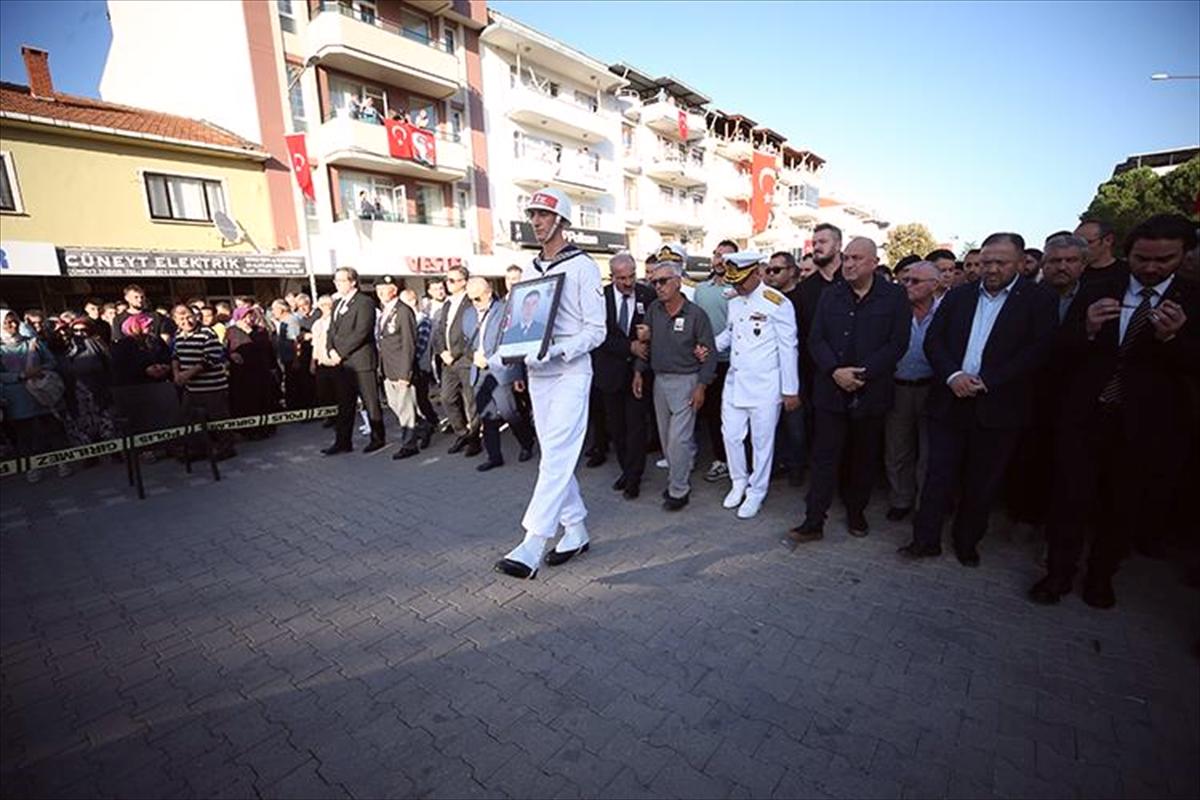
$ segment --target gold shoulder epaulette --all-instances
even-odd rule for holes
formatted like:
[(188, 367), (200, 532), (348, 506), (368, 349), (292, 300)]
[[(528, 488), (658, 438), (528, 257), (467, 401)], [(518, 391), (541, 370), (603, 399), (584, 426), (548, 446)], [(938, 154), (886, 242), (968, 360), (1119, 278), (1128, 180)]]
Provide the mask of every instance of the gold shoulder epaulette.
[(771, 289), (764, 289), (763, 294), (764, 298), (776, 305), (780, 305), (784, 299), (783, 296)]
[(682, 285), (694, 288), (698, 285), (698, 282), (686, 276), (682, 276), (681, 281)]

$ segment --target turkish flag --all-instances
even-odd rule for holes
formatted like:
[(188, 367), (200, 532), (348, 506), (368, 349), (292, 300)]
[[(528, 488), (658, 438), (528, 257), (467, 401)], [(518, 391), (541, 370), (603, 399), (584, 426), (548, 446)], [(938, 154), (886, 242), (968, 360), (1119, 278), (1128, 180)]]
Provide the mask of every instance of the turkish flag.
[(760, 233), (768, 226), (774, 201), (777, 172), (775, 156), (754, 150), (751, 163), (752, 186), (752, 197), (750, 203), (750, 211), (753, 225), (752, 229), (754, 234)]
[(410, 127), (410, 135), (412, 142), (412, 159), (429, 167), (436, 167), (436, 139), (433, 132), (422, 128)]
[(412, 159), (413, 155), (412, 139), (410, 132), (411, 127), (408, 122), (402, 119), (387, 119), (384, 123), (388, 138), (389, 153), (393, 158)]
[(678, 111), (677, 119), (678, 131), (681, 139), (687, 140), (688, 138), (687, 112), (682, 109)]
[(286, 135), (285, 139), (289, 152), (291, 167), (297, 183), (306, 197), (315, 202), (315, 191), (313, 183), (310, 163), (308, 159), (306, 147), (306, 138), (304, 133)]

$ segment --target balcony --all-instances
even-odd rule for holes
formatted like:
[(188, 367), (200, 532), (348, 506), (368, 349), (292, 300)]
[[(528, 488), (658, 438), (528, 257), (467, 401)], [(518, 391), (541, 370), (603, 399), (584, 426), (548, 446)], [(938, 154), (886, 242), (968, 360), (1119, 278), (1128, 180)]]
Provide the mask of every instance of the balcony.
[(375, 16), (365, 20), (347, 6), (330, 3), (322, 6), (305, 31), (306, 53), (325, 66), (443, 100), (461, 89), (459, 60), (455, 56), (446, 52), (440, 43), (426, 38), (418, 32), (406, 30)]
[(677, 141), (691, 141), (702, 138), (706, 135), (706, 124), (703, 115), (691, 111), (686, 111), (687, 135), (686, 140), (682, 139), (679, 134), (679, 113), (681, 109), (673, 103), (666, 101), (658, 101), (647, 104), (642, 108), (641, 119), (650, 128)]
[[(344, 219), (333, 224), (332, 238), (340, 264), (353, 264), (361, 273), (370, 274), (444, 272), (445, 259), (457, 258), (465, 259), (473, 253), (471, 236), (467, 228), (446, 224), (421, 224), (378, 220)], [(441, 258), (443, 269), (435, 269)]]
[(708, 179), (703, 166), (675, 153), (668, 152), (653, 156), (645, 168), (646, 175), (660, 182), (683, 188), (688, 188), (706, 184)]
[(751, 162), (753, 154), (753, 146), (749, 141), (741, 139), (717, 139), (715, 149), (718, 154), (730, 160), (737, 162)]
[(729, 200), (743, 202), (750, 200), (752, 195), (751, 179), (749, 175), (739, 173), (731, 175), (727, 174), (723, 175), (716, 181), (721, 195)]
[(439, 134), (436, 143), (436, 164), (431, 167), (416, 161), (394, 158), (389, 153), (386, 129), (383, 125), (337, 116), (321, 124), (310, 140), (311, 154), (319, 163), (443, 182), (461, 180), (467, 173), (470, 162), (466, 147), (460, 142)]
[(799, 224), (815, 224), (818, 220), (817, 208), (803, 201), (794, 201), (788, 203), (786, 207), (786, 213), (788, 217)]
[(704, 228), (698, 210), (694, 206), (675, 203), (659, 203), (646, 210), (644, 214), (646, 224), (657, 229), (679, 231), (699, 229)]
[(542, 130), (574, 139), (593, 143), (609, 139), (615, 132), (614, 120), (598, 112), (593, 111), (571, 100), (553, 96), (525, 85), (519, 85), (512, 91), (511, 108), (507, 115), (513, 120), (536, 130)]
[(611, 179), (611, 172), (602, 168), (598, 170), (588, 163), (573, 163), (570, 159), (561, 163), (528, 156), (516, 160), (513, 164), (514, 182), (521, 185), (538, 186), (552, 185), (581, 196), (599, 196), (607, 193)]

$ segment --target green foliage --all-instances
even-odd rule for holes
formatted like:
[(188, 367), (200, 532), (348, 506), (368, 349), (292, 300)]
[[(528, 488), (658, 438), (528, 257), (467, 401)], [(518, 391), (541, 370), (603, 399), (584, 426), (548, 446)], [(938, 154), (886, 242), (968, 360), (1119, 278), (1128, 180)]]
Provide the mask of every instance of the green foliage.
[(1163, 213), (1179, 213), (1196, 220), (1196, 202), (1200, 189), (1200, 157), (1196, 157), (1161, 177), (1147, 167), (1140, 167), (1120, 174), (1100, 185), (1095, 196), (1081, 218), (1097, 218), (1109, 222), (1115, 230), (1118, 247), (1133, 227), (1153, 215)]
[(938, 244), (931, 233), (923, 223), (906, 223), (890, 228), (884, 247), (889, 265), (894, 265), (902, 258), (908, 255), (915, 255), (922, 257), (937, 248)]

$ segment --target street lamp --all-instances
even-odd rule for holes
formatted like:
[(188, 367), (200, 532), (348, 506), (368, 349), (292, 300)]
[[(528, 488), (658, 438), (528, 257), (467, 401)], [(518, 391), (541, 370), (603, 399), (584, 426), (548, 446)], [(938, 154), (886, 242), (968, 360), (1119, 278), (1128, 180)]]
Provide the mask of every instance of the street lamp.
[(1159, 72), (1161, 73), (1155, 73), (1150, 76), (1150, 79), (1154, 81), (1177, 80), (1200, 80), (1200, 75), (1175, 75)]

